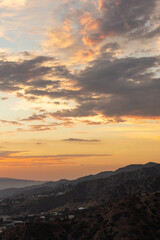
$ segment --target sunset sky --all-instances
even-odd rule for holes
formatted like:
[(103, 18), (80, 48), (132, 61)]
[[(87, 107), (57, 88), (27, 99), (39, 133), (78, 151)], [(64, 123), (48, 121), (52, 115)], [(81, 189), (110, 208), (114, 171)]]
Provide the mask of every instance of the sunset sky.
[(71, 179), (90, 174), (94, 174), (101, 171), (112, 170), (130, 164), (146, 163), (151, 161), (160, 163), (160, 23), (160, 1), (155, 0), (15, 0), (0, 0), (0, 177), (9, 177), (42, 180), (56, 180), (62, 178)]

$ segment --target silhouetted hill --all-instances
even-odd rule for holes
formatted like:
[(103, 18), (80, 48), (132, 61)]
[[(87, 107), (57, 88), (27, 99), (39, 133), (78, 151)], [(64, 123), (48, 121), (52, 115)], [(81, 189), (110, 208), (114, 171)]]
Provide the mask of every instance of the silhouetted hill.
[(90, 206), (99, 205), (105, 202), (116, 201), (127, 196), (131, 196), (137, 194), (154, 192), (160, 190), (160, 165), (156, 165), (153, 167), (149, 167), (140, 169), (136, 171), (119, 173), (103, 179), (97, 179), (81, 182), (75, 185), (71, 185), (61, 194), (56, 196), (51, 194), (42, 197), (37, 196), (30, 198), (23, 197), (14, 199), (9, 199), (4, 201), (5, 205), (0, 206), (0, 214), (19, 214), (38, 213), (48, 211), (54, 209), (58, 207), (65, 207), (76, 208), (79, 206)]
[(99, 174), (85, 176), (72, 181), (73, 183), (77, 183), (89, 180), (96, 179), (106, 178), (119, 173), (135, 171), (140, 169), (145, 168), (152, 167), (158, 165), (158, 163), (150, 162), (146, 164), (134, 164), (126, 166), (122, 168), (120, 168), (114, 171), (106, 171), (98, 173)]
[(155, 163), (149, 162), (151, 163), (143, 164), (131, 165), (118, 169), (115, 171), (109, 171), (101, 172), (95, 175), (90, 175), (79, 178), (75, 180), (70, 180), (62, 179), (58, 181), (52, 181), (44, 183), (40, 183), (40, 185), (30, 184), (34, 186), (31, 186), (17, 189), (15, 188), (3, 189), (5, 190), (0, 191), (0, 199), (3, 199), (13, 197), (20, 195), (24, 195), (28, 197), (29, 196), (41, 194), (47, 194), (56, 192), (61, 191), (65, 191), (69, 185), (76, 185), (77, 183), (84, 182), (88, 180), (92, 180), (97, 179), (107, 178), (111, 176), (116, 175), (120, 173), (123, 173), (132, 171), (136, 171), (143, 168), (147, 168), (152, 167), (157, 165), (159, 164)]
[(153, 167), (157, 165), (157, 163), (151, 162), (150, 162), (146, 164), (133, 164), (120, 168), (115, 171), (114, 170), (114, 174), (125, 172), (129, 172), (138, 170), (144, 168)]
[(150, 194), (143, 194), (139, 196), (134, 196), (127, 198), (121, 200), (115, 203), (106, 204), (103, 206), (95, 208), (92, 208), (87, 211), (80, 213), (72, 220), (68, 220), (66, 219), (48, 223), (27, 223), (22, 226), (17, 227), (6, 231), (1, 235), (0, 239), (3, 240), (160, 240), (160, 192)]

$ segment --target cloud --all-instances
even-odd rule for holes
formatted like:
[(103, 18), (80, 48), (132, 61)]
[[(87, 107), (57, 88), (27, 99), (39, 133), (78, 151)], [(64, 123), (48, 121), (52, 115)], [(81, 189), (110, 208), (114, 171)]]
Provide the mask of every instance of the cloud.
[[(98, 12), (96, 8), (95, 1), (83, 1), (61, 1), (56, 8), (53, 8), (52, 20), (50, 25), (46, 31), (45, 35), (46, 37), (42, 42), (42, 46), (44, 50), (50, 53), (51, 52), (68, 64), (73, 63), (79, 64), (80, 61), (84, 62), (84, 57), (86, 62), (90, 60), (93, 49), (88, 51), (88, 47), (83, 43), (88, 42), (86, 35), (87, 31), (93, 31), (97, 28), (97, 24), (95, 16)], [(83, 55), (84, 52), (84, 56)]]
[[(0, 61), (0, 68), (1, 80), (0, 85), (1, 91), (11, 91), (17, 94), (18, 97), (24, 97), (29, 101), (34, 101), (39, 98), (42, 103), (44, 96), (53, 100), (59, 102), (55, 111), (35, 113), (28, 117), (20, 119), (22, 122), (39, 121), (44, 122), (47, 118), (52, 117), (62, 121), (60, 122), (32, 125), (25, 129), (20, 128), (16, 131), (46, 131), (55, 129), (58, 126), (71, 126), (77, 122), (93, 125), (124, 122), (126, 117), (160, 118), (159, 104), (160, 88), (158, 73), (158, 68), (160, 61), (159, 56), (137, 57), (124, 57), (118, 58), (108, 52), (104, 54), (104, 49), (112, 49), (113, 51), (119, 48), (119, 44), (113, 42), (102, 46), (102, 51), (95, 60), (91, 62), (82, 70), (70, 71), (67, 66), (59, 63), (55, 58), (40, 56), (34, 57), (29, 60), (17, 61)], [(7, 123), (20, 125), (19, 121), (10, 121), (10, 122), (1, 119), (2, 123)], [(68, 106), (64, 107), (62, 103), (64, 99), (67, 100)], [(93, 118), (98, 116), (99, 118), (96, 122)], [(90, 117), (93, 119), (85, 119)]]
[[(43, 159), (45, 160), (46, 158), (55, 159), (60, 159), (77, 158), (85, 158), (96, 157), (100, 157), (113, 156), (110, 154), (64, 154), (48, 155), (35, 155), (37, 156), (31, 155), (23, 155), (21, 154), (25, 152), (19, 151), (0, 151), (0, 159), (5, 158), (9, 158), (13, 159), (11, 158), (22, 159)], [(20, 154), (22, 155), (19, 155)]]
[[(70, 127), (74, 125), (75, 123), (73, 121), (67, 120), (62, 121), (64, 122), (55, 122), (43, 124), (33, 124), (23, 128), (21, 127), (16, 129), (16, 132), (32, 132), (49, 131), (54, 130), (58, 127), (61, 126)], [(32, 119), (32, 115), (31, 117), (28, 117), (28, 119), (24, 119), (21, 121), (44, 121), (45, 117), (43, 118), (38, 118)], [(14, 133), (12, 132), (7, 132), (10, 133)], [(47, 114), (46, 117), (47, 119)]]
[(0, 86), (0, 91), (5, 92), (11, 92), (16, 93), (17, 97), (24, 97), (30, 101), (35, 101), (38, 97), (40, 98), (44, 96), (51, 98), (62, 98), (63, 94), (65, 99), (71, 99), (71, 95), (77, 94), (77, 91), (74, 92), (67, 87), (67, 81), (72, 80), (72, 75), (69, 70), (65, 65), (59, 64), (57, 60), (52, 57), (40, 56), (33, 57), (31, 55), (29, 60), (6, 61), (1, 59), (0, 63), (0, 73), (1, 77)]
[(18, 128), (17, 127), (16, 132), (33, 132), (48, 131), (55, 130), (58, 125), (59, 127), (59, 124), (55, 124), (57, 123), (53, 124), (42, 124), (30, 125), (29, 128)]
[(26, 118), (20, 120), (23, 121), (29, 121), (27, 122), (34, 121), (44, 121), (44, 119), (49, 115), (46, 113), (42, 113), (44, 114), (33, 114), (30, 116)]
[[(26, 99), (20, 103), (22, 107), (23, 102), (27, 102), (28, 115), (14, 107), (14, 112), (12, 121), (1, 119), (0, 124), (5, 126), (3, 134), (35, 132), (52, 131), (61, 126), (66, 127), (71, 127), (75, 124), (97, 125), (126, 122), (128, 118), (160, 119), (159, 99), (160, 91), (160, 81), (158, 69), (160, 59), (157, 55), (159, 50), (158, 39), (160, 31), (160, 5), (158, 0), (101, 0), (97, 1), (75, 0), (53, 1), (42, 1), (15, 0), (13, 5), (10, 0), (1, 0), (0, 5), (2, 12), (2, 26), (0, 30), (0, 35), (10, 48), (14, 47), (21, 48), (20, 53), (11, 53), (11, 49), (1, 49), (0, 68), (0, 91), (8, 93), (7, 97), (0, 97), (2, 108), (13, 106), (12, 98), (16, 106), (16, 97)], [(63, 140), (70, 142), (93, 142), (97, 139), (69, 138)], [(34, 45), (44, 48), (30, 51), (24, 50)], [(4, 131), (8, 124), (13, 125), (11, 131)], [(28, 7), (32, 13), (28, 16)], [(20, 114), (17, 121), (16, 114)], [(36, 15), (31, 14), (36, 10)], [(20, 39), (23, 34), (24, 38)], [(53, 122), (49, 121), (54, 118)]]
[(61, 141), (72, 142), (80, 142), (84, 143), (82, 142), (87, 143), (85, 142), (92, 143), (96, 143), (101, 141), (97, 139), (86, 139), (72, 138), (67, 138), (69, 139), (64, 139)]
[[(65, 118), (78, 118), (100, 116), (112, 118), (102, 122), (108, 123), (121, 122), (126, 121), (120, 117), (132, 117), (136, 116), (148, 118), (160, 117), (159, 101), (160, 91), (160, 80), (158, 77), (158, 68), (160, 61), (159, 57), (145, 57), (137, 58), (133, 57), (119, 58), (108, 58), (108, 55), (102, 54), (85, 69), (80, 71), (80, 72), (74, 76), (77, 81), (77, 86), (82, 90), (78, 90), (81, 97), (80, 99), (77, 91), (77, 94), (71, 91), (70, 97), (74, 97), (75, 101), (77, 101), (77, 106), (71, 109), (60, 110), (51, 114), (53, 117), (62, 119)], [(65, 92), (63, 91), (63, 97), (65, 96)], [(88, 124), (93, 122), (88, 120)]]
[(5, 124), (18, 125), (22, 125), (24, 124), (17, 122), (19, 121), (14, 121), (4, 120), (0, 120), (0, 123)]
[(76, 163), (75, 159), (83, 158), (102, 157), (110, 157), (113, 155), (107, 154), (67, 154), (47, 155), (42, 155), (37, 156), (33, 155), (23, 155), (21, 154), (25, 152), (17, 151), (0, 151), (0, 165), (3, 166), (20, 166), (18, 167), (25, 166), (46, 166), (65, 165), (75, 165)]
[(94, 39), (98, 41), (102, 40), (99, 36), (104, 36), (105, 38), (109, 38), (119, 36), (123, 38), (126, 37), (132, 38), (132, 39), (152, 37), (156, 36), (159, 32), (159, 21), (160, 17), (159, 13), (159, 5), (157, 0), (149, 1), (151, 0), (121, 0), (117, 1), (109, 0), (100, 0), (99, 3), (99, 8), (101, 16), (96, 19), (98, 23), (98, 28), (96, 33), (88, 32), (86, 38), (90, 41), (94, 42)]
[(5, 101), (3, 100), (8, 100), (8, 97), (1, 97), (0, 100)]
[(120, 45), (116, 42), (112, 42), (108, 43), (102, 46), (100, 50), (101, 53), (102, 51), (102, 53), (106, 51), (107, 50), (111, 50), (109, 51), (114, 52), (116, 50), (120, 49)]
[(53, 13), (50, 25), (46, 27), (45, 34), (46, 38), (42, 39), (42, 46), (48, 53), (52, 53), (60, 59), (62, 59), (67, 65), (71, 64), (82, 65), (96, 58), (99, 52), (110, 50), (110, 52), (116, 52), (116, 47), (110, 48), (109, 47), (105, 48), (109, 43), (121, 43), (121, 50), (126, 51), (128, 47), (131, 52), (131, 44), (137, 45), (133, 47), (142, 46), (144, 42), (151, 44), (152, 40), (159, 36), (160, 30), (160, 5), (158, 0), (113, 0), (94, 0), (92, 1), (63, 1), (54, 8), (52, 9)]
[(58, 48), (64, 49), (69, 47), (74, 44), (74, 39), (72, 35), (72, 24), (69, 19), (65, 21), (64, 21), (63, 25), (60, 26), (62, 27), (55, 28), (51, 30), (46, 33), (47, 37), (47, 40), (42, 43), (43, 47), (47, 49)]
[(7, 158), (12, 156), (14, 154), (22, 153), (19, 151), (0, 151), (0, 160), (2, 158), (6, 158), (7, 156)]
[(4, 7), (16, 9), (19, 8), (24, 7), (27, 1), (28, 0), (14, 0), (14, 5), (12, 0), (1, 0), (0, 3), (0, 7)]
[[(153, 57), (131, 58), (129, 57), (118, 59), (109, 60), (104, 58), (104, 54), (102, 57), (95, 61), (91, 65), (81, 72), (77, 77), (79, 85), (83, 88), (84, 92), (87, 92), (93, 94), (97, 97), (83, 103), (77, 108), (72, 111), (74, 117), (77, 113), (79, 115), (86, 115), (88, 111), (88, 115), (94, 115), (100, 113), (106, 116), (132, 116), (159, 117), (160, 115), (159, 105), (160, 85), (160, 80), (157, 75), (156, 70), (158, 68), (160, 61), (159, 57)], [(64, 113), (66, 116), (67, 114), (71, 116), (71, 112), (66, 110)]]
[[(53, 62), (54, 58), (42, 56), (38, 56), (34, 58), (29, 60), (25, 60), (21, 62), (12, 61), (5, 61), (1, 60), (0, 63), (0, 72), (1, 76), (0, 89), (2, 91), (9, 91), (7, 92), (13, 91), (17, 91), (23, 89), (21, 85), (31, 85), (31, 80), (34, 87), (34, 81), (39, 80), (39, 78), (46, 76), (51, 70), (52, 69), (51, 67), (43, 66), (42, 64), (52, 60)], [(47, 81), (47, 85), (50, 84)], [(36, 84), (35, 87), (37, 86)]]

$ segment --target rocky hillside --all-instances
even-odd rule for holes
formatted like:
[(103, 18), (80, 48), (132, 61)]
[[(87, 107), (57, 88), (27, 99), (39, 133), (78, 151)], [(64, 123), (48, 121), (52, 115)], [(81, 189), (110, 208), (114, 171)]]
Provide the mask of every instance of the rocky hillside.
[(3, 233), (0, 238), (2, 240), (71, 240), (138, 240), (160, 240), (160, 192), (149, 194), (143, 194), (138, 196), (134, 196), (123, 199), (115, 203), (106, 204), (100, 207), (92, 208), (87, 211), (80, 213), (72, 220), (66, 220), (66, 219), (48, 223), (27, 223), (22, 226), (8, 230)]

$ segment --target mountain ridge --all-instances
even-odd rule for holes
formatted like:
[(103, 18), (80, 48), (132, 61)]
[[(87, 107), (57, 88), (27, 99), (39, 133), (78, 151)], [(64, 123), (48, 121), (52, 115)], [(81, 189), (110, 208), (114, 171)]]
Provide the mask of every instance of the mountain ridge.
[(43, 195), (35, 195), (31, 197), (21, 196), (4, 200), (5, 206), (0, 208), (0, 214), (30, 214), (32, 213), (37, 214), (41, 212), (46, 212), (58, 208), (78, 208), (78, 206), (83, 206), (88, 207), (101, 204), (105, 202), (113, 201), (113, 202), (125, 197), (130, 196), (137, 194), (154, 192), (160, 190), (160, 165), (158, 164), (153, 167), (143, 168), (135, 171), (119, 173), (111, 176), (107, 178), (97, 179), (88, 180), (83, 182), (80, 182), (74, 185), (69, 185), (64, 187), (64, 191), (59, 194), (53, 194), (53, 192)]
[(98, 173), (94, 175), (90, 175), (78, 178), (78, 179), (73, 180), (61, 179), (57, 181), (42, 182), (41, 184), (37, 184), (29, 186), (27, 186), (23, 188), (11, 188), (0, 190), (0, 199), (2, 199), (15, 196), (21, 194), (31, 195), (35, 193), (38, 194), (52, 192), (52, 191), (57, 189), (57, 192), (61, 187), (63, 191), (63, 188), (67, 185), (75, 185), (81, 182), (84, 182), (88, 180), (101, 179), (116, 175), (123, 172), (129, 172), (138, 170), (144, 168), (150, 168), (148, 167), (159, 165), (159, 163), (150, 162), (146, 164), (134, 164), (128, 165), (122, 168), (120, 168), (114, 171), (106, 171)]

